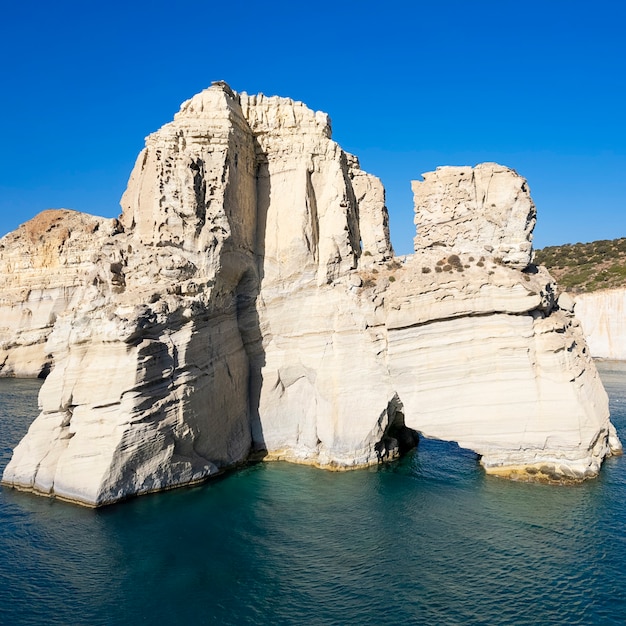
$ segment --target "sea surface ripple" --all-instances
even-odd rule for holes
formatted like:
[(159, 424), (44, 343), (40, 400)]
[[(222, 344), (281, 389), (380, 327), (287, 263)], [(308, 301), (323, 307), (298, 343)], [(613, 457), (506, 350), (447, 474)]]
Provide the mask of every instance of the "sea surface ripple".
[[(147, 496), (102, 509), (91, 510), (2, 488), (0, 492), (0, 625), (222, 624), (327, 625), (408, 624), (591, 625), (625, 624), (626, 608), (626, 456), (608, 459), (598, 479), (570, 487), (518, 483), (485, 476), (474, 454), (449, 443), (423, 440), (415, 453), (392, 465), (338, 474), (286, 463), (259, 463), (200, 486)], [(0, 472), (36, 413), (37, 381), (0, 380)], [(626, 364), (599, 363), (610, 398), (613, 422), (626, 441)]]

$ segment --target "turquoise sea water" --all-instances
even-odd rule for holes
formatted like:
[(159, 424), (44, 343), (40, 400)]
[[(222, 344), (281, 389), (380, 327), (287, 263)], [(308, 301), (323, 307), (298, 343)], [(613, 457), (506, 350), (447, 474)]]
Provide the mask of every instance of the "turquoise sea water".
[[(626, 624), (626, 456), (608, 459), (599, 479), (571, 487), (521, 484), (484, 476), (473, 454), (443, 442), (422, 441), (415, 454), (387, 467), (338, 474), (284, 463), (258, 464), (197, 487), (148, 496), (96, 511), (0, 488), (0, 624), (114, 625), (119, 624), (521, 624)], [(0, 472), (35, 414), (38, 382), (0, 380)], [(600, 370), (611, 399), (612, 419), (626, 441), (626, 364), (604, 363)]]

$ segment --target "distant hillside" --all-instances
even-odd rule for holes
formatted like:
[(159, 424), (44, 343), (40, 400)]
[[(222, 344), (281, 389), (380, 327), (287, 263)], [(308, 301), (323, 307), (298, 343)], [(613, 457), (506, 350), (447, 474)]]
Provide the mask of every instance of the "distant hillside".
[(601, 289), (620, 287), (626, 287), (626, 237), (614, 240), (602, 240), (584, 244), (580, 243), (546, 247), (535, 252), (535, 264), (540, 265), (545, 265), (563, 289), (573, 293), (591, 292)]

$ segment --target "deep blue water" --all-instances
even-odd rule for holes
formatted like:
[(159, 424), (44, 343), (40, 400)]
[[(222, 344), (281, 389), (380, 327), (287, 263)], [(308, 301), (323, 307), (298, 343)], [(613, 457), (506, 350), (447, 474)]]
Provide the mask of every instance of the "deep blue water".
[[(280, 463), (256, 465), (197, 487), (147, 496), (95, 511), (0, 488), (0, 624), (114, 625), (119, 624), (475, 624), (626, 624), (626, 456), (608, 459), (598, 480), (571, 487), (516, 483), (485, 476), (472, 453), (442, 442), (422, 441), (415, 454), (389, 467), (339, 473)], [(0, 472), (35, 414), (38, 382), (0, 380)], [(604, 363), (601, 372), (611, 399), (612, 419), (626, 440), (626, 364)]]

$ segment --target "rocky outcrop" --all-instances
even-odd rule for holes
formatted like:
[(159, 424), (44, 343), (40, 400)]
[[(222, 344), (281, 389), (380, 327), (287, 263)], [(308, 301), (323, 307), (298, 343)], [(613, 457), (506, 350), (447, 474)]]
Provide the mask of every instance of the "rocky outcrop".
[(524, 269), (530, 263), (532, 250), (532, 234), (536, 221), (536, 210), (529, 193), (526, 181), (512, 170), (494, 163), (484, 163), (474, 167), (438, 167), (435, 172), (423, 174), (424, 180), (412, 182), (416, 212), (414, 221), (418, 229), (414, 248), (444, 248), (458, 253), (481, 254), (489, 253), (504, 264), (519, 269)]
[(74, 308), (84, 300), (88, 285), (98, 281), (104, 281), (113, 285), (117, 278), (116, 270), (119, 257), (112, 244), (112, 238), (120, 229), (118, 220), (107, 220), (67, 210), (47, 210), (0, 240), (0, 359), (0, 376), (45, 377), (50, 370), (52, 357), (45, 345), (59, 315)]
[[(393, 258), (382, 185), (330, 139), (329, 118), (289, 99), (234, 93), (221, 82), (184, 103), (174, 120), (146, 139), (122, 199), (123, 214), (94, 254), (94, 242), (79, 236), (83, 252), (92, 250), (90, 265), (76, 274), (81, 296), (69, 304), (60, 302), (45, 349), (54, 365), (39, 395), (42, 412), (16, 450), (3, 476), (3, 483), (91, 505), (106, 504), (131, 495), (198, 481), (246, 459), (252, 450), (268, 457), (338, 469), (370, 465), (415, 443), (414, 432), (455, 441), (478, 452), (488, 472), (549, 480), (580, 479), (596, 474), (604, 457), (621, 447), (609, 420), (607, 399), (575, 318), (555, 302), (553, 281), (546, 271), (528, 266), (534, 210), (525, 182), (512, 171), (493, 164), (453, 170), (447, 178), (452, 200), (442, 193), (441, 175), (427, 175), (416, 185), (417, 213), (451, 212), (445, 228), (437, 216), (419, 228), (415, 254), (406, 259)], [(22, 244), (4, 239), (5, 252)]]
[(619, 289), (608, 289), (587, 293), (581, 293), (574, 296), (576, 317), (581, 321), (591, 355), (595, 357), (616, 360), (626, 360), (626, 288)]

